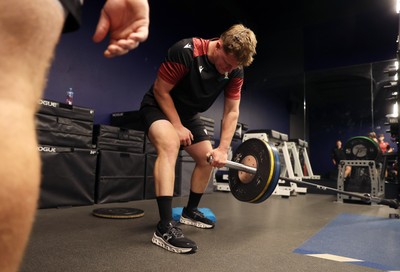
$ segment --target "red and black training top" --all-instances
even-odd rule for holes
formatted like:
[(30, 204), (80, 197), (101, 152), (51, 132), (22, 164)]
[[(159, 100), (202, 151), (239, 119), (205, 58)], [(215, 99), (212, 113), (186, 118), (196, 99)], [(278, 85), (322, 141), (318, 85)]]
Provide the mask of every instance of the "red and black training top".
[[(226, 77), (218, 72), (213, 64), (209, 60), (207, 54), (208, 47), (211, 40), (196, 38), (190, 38), (179, 41), (170, 48), (166, 57), (159, 69), (158, 74), (159, 77), (174, 86), (170, 93), (177, 110), (180, 115), (189, 116), (205, 111), (210, 108), (219, 95), (224, 92), (225, 97), (232, 99), (240, 99), (241, 92), (241, 88), (243, 84), (243, 70), (238, 68), (234, 70)], [(158, 105), (155, 100), (152, 86), (145, 95), (141, 106), (152, 105)]]

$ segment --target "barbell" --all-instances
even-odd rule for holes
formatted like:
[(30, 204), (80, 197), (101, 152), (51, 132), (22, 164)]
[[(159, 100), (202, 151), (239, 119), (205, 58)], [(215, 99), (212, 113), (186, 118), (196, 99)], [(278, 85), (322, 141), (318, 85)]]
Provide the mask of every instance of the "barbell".
[[(261, 203), (271, 196), (280, 180), (306, 185), (312, 186), (318, 189), (332, 191), (336, 193), (358, 198), (364, 201), (385, 205), (395, 209), (399, 208), (400, 204), (397, 199), (384, 199), (367, 194), (345, 191), (305, 181), (288, 178), (280, 176), (280, 158), (278, 150), (274, 146), (263, 140), (255, 138), (251, 138), (240, 144), (235, 151), (232, 157), (232, 161), (228, 160), (225, 165), (229, 170), (229, 184), (230, 190), (234, 197), (240, 201), (252, 203)], [(214, 159), (210, 157), (207, 159), (210, 163)]]

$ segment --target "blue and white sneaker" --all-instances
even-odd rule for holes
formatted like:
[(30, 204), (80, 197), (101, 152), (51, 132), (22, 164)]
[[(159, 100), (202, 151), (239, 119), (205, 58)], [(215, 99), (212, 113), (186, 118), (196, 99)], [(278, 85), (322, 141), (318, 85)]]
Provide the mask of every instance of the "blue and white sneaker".
[(182, 214), (180, 218), (180, 223), (188, 225), (191, 225), (199, 228), (208, 229), (214, 228), (215, 224), (213, 221), (204, 216), (204, 214), (196, 208), (197, 209), (187, 209), (185, 206), (182, 211)]

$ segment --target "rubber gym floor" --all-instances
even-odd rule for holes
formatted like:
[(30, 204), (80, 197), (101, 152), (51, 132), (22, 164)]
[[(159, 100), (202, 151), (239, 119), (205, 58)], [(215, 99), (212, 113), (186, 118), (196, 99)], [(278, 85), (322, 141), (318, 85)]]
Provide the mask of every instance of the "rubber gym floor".
[[(335, 195), (310, 193), (284, 198), (274, 195), (261, 204), (251, 204), (238, 201), (228, 192), (214, 192), (203, 197), (200, 207), (210, 209), (216, 218), (216, 228), (209, 230), (199, 229), (185, 225), (181, 226), (186, 236), (199, 244), (197, 253), (187, 255), (171, 253), (152, 244), (151, 240), (158, 218), (156, 200), (143, 200), (131, 202), (95, 205), (58, 209), (42, 209), (38, 210), (32, 234), (20, 272), (73, 271), (230, 271), (302, 271), (306, 272), (319, 271), (339, 272), (346, 271), (362, 272), (375, 271), (400, 271), (400, 219), (389, 219), (389, 214), (399, 214), (399, 210), (394, 210), (386, 206), (343, 203), (337, 203)], [(108, 219), (96, 217), (91, 214), (92, 210), (100, 207), (128, 207), (142, 209), (145, 213), (143, 217), (134, 219)], [(184, 207), (188, 197), (176, 197), (173, 203), (173, 207)]]

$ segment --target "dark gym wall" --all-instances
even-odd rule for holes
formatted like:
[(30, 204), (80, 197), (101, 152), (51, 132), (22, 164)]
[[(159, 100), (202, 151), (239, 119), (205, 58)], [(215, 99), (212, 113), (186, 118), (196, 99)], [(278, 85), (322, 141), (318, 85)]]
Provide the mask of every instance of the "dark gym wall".
[[(247, 124), (250, 129), (272, 129), (289, 134), (289, 138), (301, 138), (310, 141), (310, 156), (315, 174), (323, 174), (331, 169), (329, 151), (336, 138), (348, 132), (342, 118), (324, 117), (317, 111), (308, 110), (307, 114), (312, 114), (313, 124), (305, 123), (303, 110), (304, 94), (308, 100), (311, 95), (316, 95), (311, 99), (321, 108), (318, 98), (320, 94), (318, 87), (308, 94), (303, 82), (307, 73), (339, 67), (395, 58), (397, 27), (397, 17), (394, 11), (394, 0), (339, 0), (269, 1), (265, 9), (263, 1), (221, 0), (216, 1), (204, 0), (201, 5), (192, 1), (168, 0), (150, 0), (151, 13), (150, 38), (137, 49), (125, 56), (107, 60), (101, 55), (107, 43), (94, 44), (91, 40), (104, 0), (89, 1), (85, 1), (83, 13), (83, 26), (79, 31), (63, 35), (57, 49), (44, 97), (58, 101), (65, 101), (65, 93), (71, 86), (75, 93), (74, 104), (95, 109), (95, 123), (108, 124), (110, 113), (121, 111), (137, 110), (143, 95), (153, 82), (159, 65), (169, 47), (179, 39), (194, 36), (206, 38), (216, 37), (233, 23), (242, 23), (253, 29), (258, 39), (257, 54), (253, 65), (245, 69), (245, 81), (239, 121)], [(220, 97), (210, 110), (203, 114), (216, 120), (216, 135), (219, 135), (219, 126), (224, 100)], [(336, 112), (342, 112), (349, 107), (354, 107), (354, 101), (335, 102)], [(340, 128), (340, 135), (335, 132), (321, 133), (326, 125), (325, 119), (330, 121), (329, 126)], [(351, 128), (352, 133), (362, 135), (366, 132), (364, 128), (358, 130)]]

